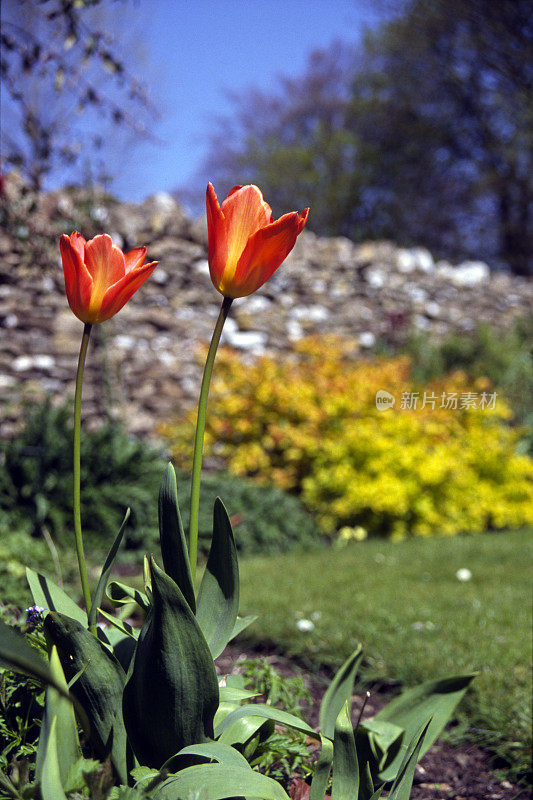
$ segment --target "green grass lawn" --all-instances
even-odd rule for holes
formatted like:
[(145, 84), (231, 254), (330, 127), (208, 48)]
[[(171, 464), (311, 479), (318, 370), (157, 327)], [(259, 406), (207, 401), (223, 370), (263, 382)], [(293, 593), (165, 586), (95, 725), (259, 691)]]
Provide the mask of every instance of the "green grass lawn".
[[(533, 543), (532, 530), (467, 537), (420, 539), (401, 542), (371, 541), (336, 549), (241, 560), (241, 612), (260, 615), (247, 634), (249, 642), (274, 641), (283, 651), (315, 665), (338, 665), (362, 641), (366, 654), (365, 678), (391, 678), (407, 685), (447, 675), (476, 671), (480, 673), (461, 707), (462, 735), (495, 749), (518, 769), (527, 769), (531, 724), (531, 587)], [(310, 619), (315, 627), (311, 632), (299, 632), (298, 619)], [(456, 578), (458, 569), (469, 568), (473, 578), (463, 583)]]

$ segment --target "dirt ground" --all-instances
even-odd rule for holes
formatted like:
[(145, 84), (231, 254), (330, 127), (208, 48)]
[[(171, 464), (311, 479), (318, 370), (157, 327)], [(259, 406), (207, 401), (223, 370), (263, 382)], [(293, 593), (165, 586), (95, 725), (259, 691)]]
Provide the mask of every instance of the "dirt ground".
[[(529, 800), (533, 795), (528, 788), (518, 786), (506, 780), (498, 780), (491, 768), (491, 755), (480, 748), (473, 746), (454, 747), (438, 741), (417, 765), (411, 798), (413, 800)], [(317, 727), (320, 702), (327, 684), (323, 676), (305, 672), (285, 658), (274, 653), (251, 651), (229, 646), (217, 661), (217, 669), (222, 675), (238, 669), (239, 661), (260, 656), (265, 657), (278, 672), (288, 677), (297, 673), (302, 674), (312, 697), (312, 704), (306, 719), (313, 727)], [(382, 696), (378, 695), (368, 700), (363, 715), (363, 719), (373, 716), (385, 702)], [(307, 800), (308, 788), (303, 781), (295, 779), (290, 793), (294, 800)], [(362, 701), (358, 696), (353, 697), (353, 714), (357, 715)]]

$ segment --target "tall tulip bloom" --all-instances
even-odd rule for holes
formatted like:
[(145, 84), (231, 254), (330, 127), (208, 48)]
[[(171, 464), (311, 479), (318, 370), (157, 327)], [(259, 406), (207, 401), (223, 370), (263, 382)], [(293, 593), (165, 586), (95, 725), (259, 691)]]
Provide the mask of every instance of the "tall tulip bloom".
[(206, 196), (209, 249), (209, 264), (211, 279), (216, 289), (226, 297), (235, 298), (249, 295), (263, 285), (279, 267), (293, 248), (298, 236), (306, 224), (309, 208), (300, 213), (291, 212), (274, 221), (271, 208), (264, 200), (260, 189), (255, 185), (235, 186), (220, 206), (213, 186), (209, 182)]
[(194, 447), (190, 503), (189, 551), (193, 580), (196, 567), (201, 473), (203, 444), (209, 388), (215, 357), (225, 321), (229, 313), (233, 299), (251, 294), (266, 282), (278, 268), (293, 248), (297, 238), (306, 224), (309, 210), (287, 213), (274, 222), (271, 208), (263, 199), (261, 191), (256, 185), (235, 186), (220, 206), (213, 186), (209, 182), (206, 197), (208, 236), (208, 256), (211, 279), (215, 287), (224, 297), (212, 337), (205, 365), (200, 392)]
[(147, 251), (145, 247), (136, 248), (126, 253), (112, 243), (111, 237), (106, 234), (98, 235), (87, 242), (81, 234), (76, 231), (69, 236), (61, 235), (60, 246), (67, 298), (72, 311), (81, 321), (87, 324), (100, 323), (115, 315), (126, 303), (154, 270), (158, 262), (144, 263)]
[(82, 536), (80, 487), (81, 427), (81, 405), (84, 368), (92, 325), (109, 319), (121, 309), (154, 270), (158, 262), (145, 263), (146, 247), (136, 248), (126, 254), (112, 243), (111, 237), (107, 234), (99, 235), (88, 241), (75, 230), (70, 236), (61, 235), (60, 246), (67, 298), (72, 311), (84, 324), (77, 369), (74, 408), (73, 465), (73, 495), (74, 529), (78, 563), (83, 595), (91, 630), (96, 635), (96, 622), (97, 608), (92, 607)]

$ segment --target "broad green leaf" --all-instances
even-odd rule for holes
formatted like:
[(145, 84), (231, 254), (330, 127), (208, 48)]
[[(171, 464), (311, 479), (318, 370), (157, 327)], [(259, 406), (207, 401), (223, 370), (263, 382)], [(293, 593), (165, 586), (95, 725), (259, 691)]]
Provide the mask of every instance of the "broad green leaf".
[(329, 739), (333, 739), (336, 721), (341, 710), (352, 695), (355, 677), (362, 658), (362, 648), (359, 644), (356, 649), (339, 669), (325, 693), (321, 704), (319, 716), (319, 726), (322, 733)]
[(260, 717), (272, 720), (277, 723), (286, 727), (294, 729), (315, 739), (320, 739), (319, 735), (308, 725), (300, 719), (295, 716), (274, 707), (258, 704), (249, 704), (240, 706), (230, 713), (217, 727), (215, 733), (215, 738), (217, 738), (234, 722), (242, 718), (251, 717)]
[[(225, 728), (218, 739), (219, 742), (228, 746), (245, 745), (249, 743), (258, 733), (269, 720), (264, 717), (250, 716), (238, 718)], [(235, 707), (231, 708), (220, 716), (220, 706), (215, 717), (215, 724), (219, 725), (222, 719), (223, 719), (235, 710)]]
[[(137, 639), (139, 635), (139, 629), (135, 628), (125, 621), (111, 614), (100, 608), (99, 611), (102, 616), (114, 627), (115, 631), (119, 634), (119, 638), (123, 638), (125, 636)], [(113, 647), (117, 640), (115, 633), (107, 629), (106, 635)]]
[(214, 504), (213, 521), (213, 535), (208, 559), (199, 590), (196, 615), (198, 623), (209, 645), (213, 658), (219, 657), (231, 638), (236, 624), (239, 604), (239, 574), (236, 548), (229, 516), (221, 500), (217, 497)]
[(188, 757), (193, 756), (199, 756), (211, 761), (212, 759), (224, 765), (238, 767), (242, 769), (252, 769), (244, 756), (237, 750), (233, 747), (219, 742), (209, 742), (203, 744), (191, 745), (184, 748), (174, 756), (167, 760), (162, 768), (170, 772), (176, 772), (180, 770), (180, 764), (187, 765)]
[(360, 775), (360, 783), (358, 800), (371, 800), (375, 794), (372, 775), (369, 763), (367, 761)]
[(409, 800), (417, 762), (421, 756), (421, 749), (424, 743), (424, 739), (431, 723), (431, 718), (426, 724), (419, 729), (409, 744), (397, 775), (389, 794), (389, 800)]
[(209, 649), (190, 607), (176, 583), (156, 565), (152, 557), (150, 565), (153, 597), (152, 610), (140, 634), (131, 670), (124, 692), (123, 708), (125, 724), (134, 753), (141, 764), (157, 768), (185, 746), (200, 743), (213, 738), (213, 720), (219, 701), (218, 682), (214, 665)]
[[(67, 698), (52, 687), (48, 687), (46, 691), (46, 703), (40, 732), (36, 763), (36, 780), (41, 778), (53, 721), (57, 720), (56, 732), (57, 736), (57, 750), (61, 783), (64, 788), (70, 768), (81, 756), (81, 752), (76, 721), (72, 704)], [(56, 647), (52, 646), (49, 663), (51, 672), (58, 684), (62, 685), (65, 693), (68, 693), (68, 688), (60, 662)]]
[(219, 686), (220, 703), (224, 702), (227, 703), (234, 703), (238, 704), (244, 700), (250, 699), (259, 695), (260, 693), (227, 685), (225, 686)]
[(334, 748), (333, 767), (332, 790), (331, 796), (332, 800), (357, 800), (359, 791), (359, 769), (353, 728), (350, 717), (350, 701), (347, 701), (341, 710), (335, 723), (333, 750)]
[(61, 779), (58, 757), (57, 744), (57, 719), (55, 716), (51, 721), (45, 756), (42, 768), (41, 781), (41, 796), (47, 800), (66, 800), (66, 796), (63, 790)]
[(289, 800), (288, 796), (282, 788), (279, 783), (258, 772), (248, 769), (220, 764), (208, 764), (189, 767), (174, 776), (169, 776), (152, 794), (153, 800), (177, 800), (177, 798), (186, 797), (189, 792), (205, 791), (210, 800), (222, 800), (244, 795), (265, 800)]
[(126, 512), (122, 523), (104, 564), (101, 575), (92, 599), (90, 611), (88, 617), (88, 624), (90, 628), (97, 623), (98, 608), (100, 607), (111, 571), (123, 537), (124, 531), (130, 515), (130, 507)]
[(78, 622), (66, 616), (52, 612), (46, 618), (44, 623), (46, 632), (52, 642), (56, 646), (67, 681), (82, 669), (80, 676), (72, 686), (72, 693), (78, 700), (87, 715), (90, 725), (90, 731), (86, 731), (97, 755), (104, 760), (109, 754), (113, 764), (122, 782), (127, 783), (126, 742), (126, 733), (122, 717), (122, 694), (126, 678), (125, 672), (112, 653)]
[(375, 775), (397, 756), (404, 736), (404, 729), (395, 724), (374, 718), (361, 723), (356, 734), (356, 744), (361, 753), (364, 761), (370, 760), (372, 773)]
[(233, 639), (250, 625), (257, 619), (257, 615), (249, 615), (245, 617), (237, 617), (233, 630), (230, 637), (229, 641), (233, 640)]
[(51, 611), (55, 611), (70, 617), (87, 627), (88, 621), (86, 612), (75, 603), (66, 592), (49, 579), (27, 567), (26, 572), (27, 579), (35, 604)]
[(324, 798), (328, 784), (333, 760), (334, 751), (333, 742), (329, 739), (321, 735), (321, 750), (311, 784), (309, 796), (309, 800), (324, 800)]
[(176, 582), (194, 614), (196, 607), (195, 596), (189, 560), (188, 548), (179, 509), (176, 477), (174, 468), (170, 462), (166, 468), (160, 488), (158, 503), (160, 540), (164, 571)]
[(23, 635), (0, 620), (0, 664), (6, 668), (32, 676), (46, 685), (52, 686), (63, 696), (70, 699), (69, 693), (51, 672), (49, 664), (45, 662), (36, 649), (27, 642)]
[(420, 757), (424, 755), (438, 737), (452, 716), (456, 706), (465, 693), (475, 674), (468, 674), (427, 682), (406, 691), (375, 715), (374, 721), (386, 721), (405, 729), (404, 743), (392, 762), (379, 774), (382, 781), (389, 781), (395, 778), (405, 753), (406, 742), (410, 742), (423, 724), (432, 716), (432, 720), (423, 742)]
[(107, 598), (116, 605), (120, 605), (134, 601), (147, 613), (151, 604), (146, 594), (137, 589), (116, 581), (111, 581), (108, 585), (106, 591)]

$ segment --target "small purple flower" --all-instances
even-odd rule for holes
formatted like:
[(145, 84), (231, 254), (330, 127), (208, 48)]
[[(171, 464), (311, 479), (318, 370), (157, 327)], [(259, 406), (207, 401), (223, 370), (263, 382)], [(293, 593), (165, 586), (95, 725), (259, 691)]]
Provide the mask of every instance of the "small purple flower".
[(45, 608), (37, 605), (33, 605), (26, 609), (26, 626), (31, 629), (35, 628), (40, 621), (42, 617), (42, 613), (46, 610)]

